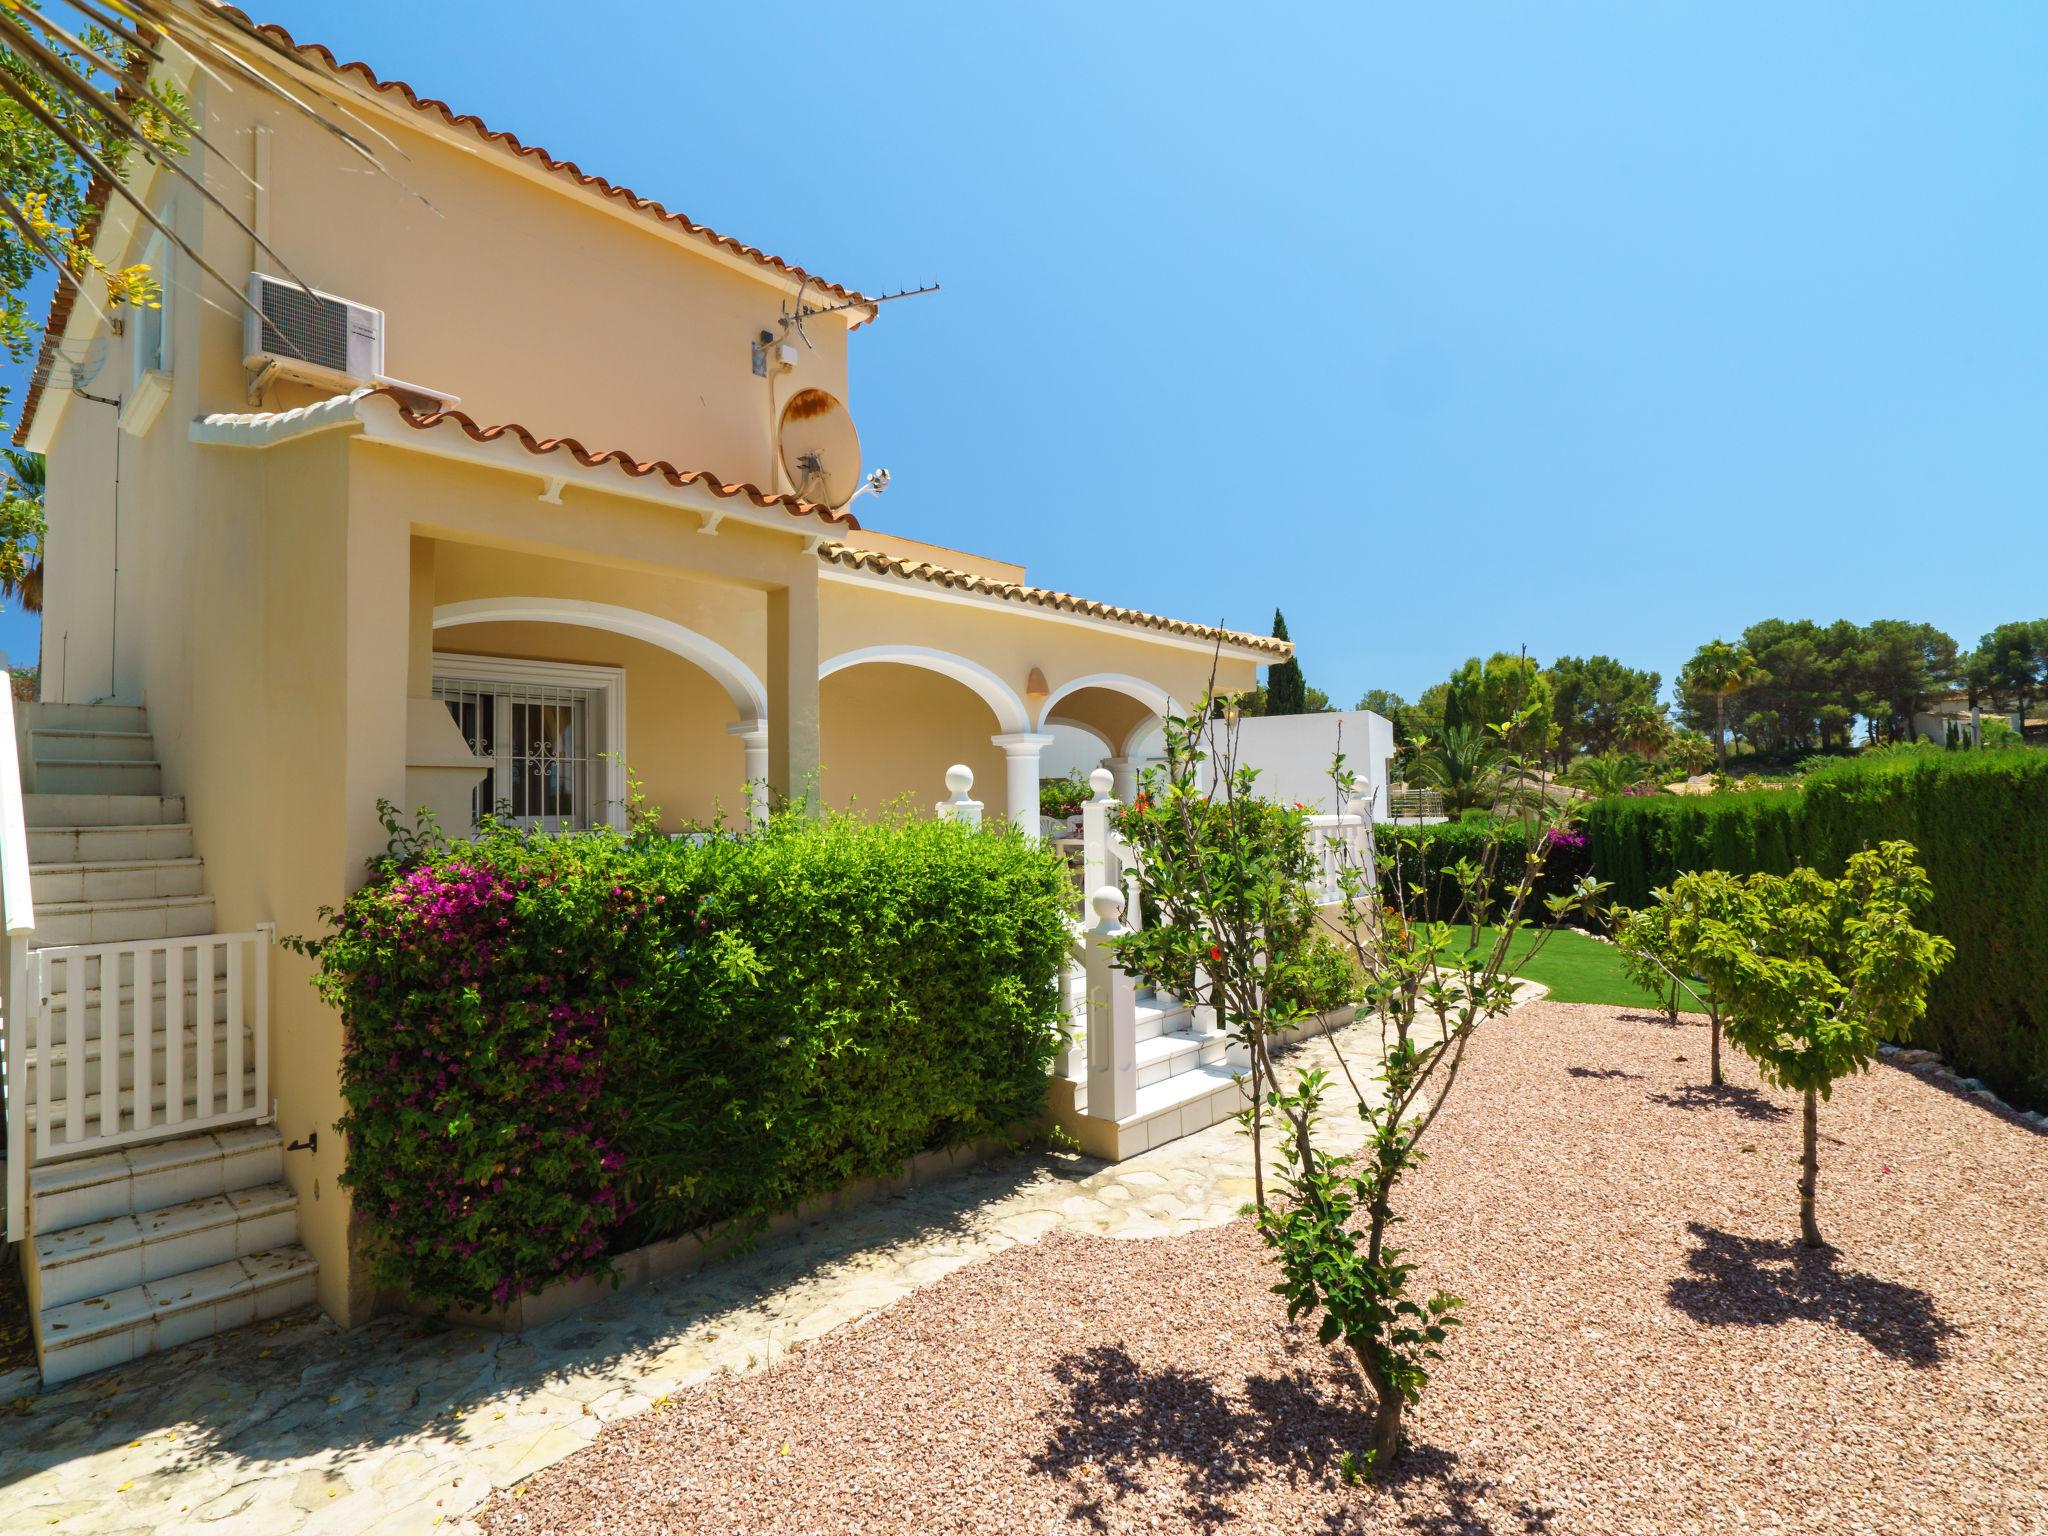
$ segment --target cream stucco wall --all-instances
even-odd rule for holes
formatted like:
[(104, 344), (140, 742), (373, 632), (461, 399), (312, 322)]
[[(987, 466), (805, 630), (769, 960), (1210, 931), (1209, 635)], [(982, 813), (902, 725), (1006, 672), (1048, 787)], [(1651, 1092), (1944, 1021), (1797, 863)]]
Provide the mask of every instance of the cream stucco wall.
[(921, 812), (947, 796), (944, 771), (955, 763), (965, 763), (975, 774), (973, 793), (991, 819), (1004, 811), (1005, 754), (990, 742), (999, 726), (988, 706), (970, 690), (950, 678), (928, 670), (896, 664), (866, 664), (827, 677), (821, 688), (821, 798), (828, 806), (873, 814), (906, 798)]
[[(906, 793), (923, 808), (942, 796), (945, 766), (968, 762), (992, 815), (1003, 810), (1007, 762), (989, 736), (1038, 719), (1029, 677), (1039, 668), (1055, 691), (1090, 674), (1130, 674), (1189, 701), (1207, 685), (1213, 657), (1201, 643), (1013, 604), (958, 600), (917, 582), (825, 580), (810, 540), (834, 532), (811, 520), (730, 516), (716, 532), (621, 473), (541, 499), (546, 460), (488, 467), (429, 456), (468, 443), (450, 426), (395, 448), (348, 426), (255, 449), (193, 444), (187, 425), (208, 412), (248, 410), (239, 316), (171, 270), (172, 397), (147, 435), (121, 437), (117, 545), (113, 410), (57, 390), (38, 419), (50, 453), (44, 697), (80, 702), (109, 697), (147, 705), (169, 794), (183, 795), (223, 931), (274, 920), (283, 934), (317, 933), (319, 908), (341, 904), (385, 841), (376, 802), (407, 803), (407, 700), (424, 692), (433, 648), (626, 667), (629, 758), (671, 820), (705, 817), (722, 794), (736, 807), (743, 753), (725, 728), (742, 710), (702, 668), (640, 639), (561, 624), (483, 622), (435, 631), (434, 614), (452, 604), (526, 597), (629, 608), (716, 641), (766, 696), (772, 780), (796, 789), (821, 765), (824, 797), (873, 809)], [(213, 139), (254, 165), (257, 129), (269, 131), (268, 229), (307, 282), (386, 310), (388, 373), (462, 395), (465, 412), (739, 478), (769, 483), (770, 387), (748, 371), (748, 341), (776, 318), (790, 285), (703, 254), (590, 195), (572, 197), (490, 152), (442, 143), (409, 116), (382, 123), (403, 145), (405, 179), (434, 205), (340, 160), (332, 145), (289, 115), (200, 81), (193, 96)], [(307, 963), (281, 949), (273, 955), (272, 1080), (281, 1131), (320, 1144), (285, 1161), (328, 1311), (353, 1322), (371, 1302), (339, 1185), (341, 1020), (311, 992)], [(820, 664), (873, 647), (936, 651), (985, 669), (1021, 718), (1006, 722), (956, 679), (889, 661), (852, 667), (819, 684)], [(159, 199), (231, 276), (258, 264), (249, 242), (223, 218), (157, 189)], [(845, 320), (824, 319), (776, 398), (809, 384), (846, 396)], [(1121, 730), (1139, 706), (1115, 693), (1070, 695), (1061, 710)], [(113, 338), (90, 389), (114, 395), (128, 389), (129, 338)], [(257, 213), (246, 185), (209, 165), (216, 190)], [(1224, 660), (1221, 686), (1250, 686), (1255, 662)], [(1022, 568), (932, 553), (1009, 577)], [(310, 392), (282, 390), (266, 406), (303, 404)]]

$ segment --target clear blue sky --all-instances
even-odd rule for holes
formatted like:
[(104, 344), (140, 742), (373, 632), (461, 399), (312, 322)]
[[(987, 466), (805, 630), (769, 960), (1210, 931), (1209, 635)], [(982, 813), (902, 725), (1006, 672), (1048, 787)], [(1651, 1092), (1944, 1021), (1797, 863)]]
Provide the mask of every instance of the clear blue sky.
[[(475, 5), (280, 3), (253, 9), (727, 232), (870, 290), (940, 279), (944, 294), (895, 306), (856, 338), (854, 406), (870, 456), (896, 476), (871, 523), (1027, 562), (1035, 579), (1114, 601), (1263, 631), (1283, 606), (1310, 679), (1347, 704), (1369, 685), (1414, 694), (1470, 652), (1527, 645), (1537, 657), (1604, 651), (1670, 675), (1698, 642), (1766, 616), (1930, 619), (1968, 645), (1995, 622), (2042, 613), (2048, 469), (2047, 10), (2036, 4), (1333, 5), (1140, 7), (499, 6), (489, 27)], [(537, 29), (567, 19), (572, 46), (550, 46)]]

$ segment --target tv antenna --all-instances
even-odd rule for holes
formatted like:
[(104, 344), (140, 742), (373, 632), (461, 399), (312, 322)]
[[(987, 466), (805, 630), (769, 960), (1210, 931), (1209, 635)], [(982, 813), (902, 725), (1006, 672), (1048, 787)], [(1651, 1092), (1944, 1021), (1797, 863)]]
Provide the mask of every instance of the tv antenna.
[(804, 329), (804, 321), (813, 317), (856, 309), (874, 308), (887, 303), (940, 291), (942, 285), (934, 283), (871, 297), (818, 306), (805, 305), (804, 296), (812, 279), (807, 274), (802, 280), (794, 304), (784, 301), (780, 322), (785, 341), (793, 330), (808, 350), (812, 346)]

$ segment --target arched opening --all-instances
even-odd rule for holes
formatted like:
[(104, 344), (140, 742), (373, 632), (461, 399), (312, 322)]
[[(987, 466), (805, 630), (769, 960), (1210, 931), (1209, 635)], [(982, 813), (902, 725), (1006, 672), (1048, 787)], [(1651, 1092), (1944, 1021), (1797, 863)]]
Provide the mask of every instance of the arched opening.
[[(1088, 730), (1105, 743), (1104, 755), (1115, 774), (1117, 798), (1128, 800), (1135, 791), (1137, 770), (1146, 762), (1156, 759), (1161, 749), (1158, 744), (1163, 717), (1177, 706), (1164, 690), (1136, 678), (1107, 674), (1073, 680), (1050, 695), (1040, 717), (1050, 723), (1057, 719), (1063, 728), (1054, 734), (1071, 734), (1076, 728)], [(1149, 750), (1138, 751), (1142, 742)]]
[(924, 810), (945, 796), (944, 775), (950, 764), (965, 763), (975, 774), (973, 797), (983, 803), (992, 819), (1004, 811), (1007, 755), (991, 738), (1023, 729), (1027, 714), (1016, 693), (990, 671), (955, 655), (906, 648), (875, 648), (834, 658), (820, 669), (820, 797), (829, 806), (872, 812), (905, 798)]
[(445, 605), (434, 612), (434, 693), (446, 704), (473, 752), (492, 758), (493, 767), (475, 792), (475, 803), (509, 807), (517, 819), (566, 829), (624, 822), (629, 776), (667, 831), (747, 817), (749, 767), (745, 742), (728, 728), (765, 715), (765, 691), (749, 669), (728, 651), (677, 624), (644, 613), (563, 599), (493, 599)]
[(1045, 720), (1042, 729), (1054, 739), (1040, 757), (1040, 780), (1076, 777), (1085, 780), (1107, 760), (1118, 755), (1118, 745), (1093, 726), (1063, 715), (1054, 715)]

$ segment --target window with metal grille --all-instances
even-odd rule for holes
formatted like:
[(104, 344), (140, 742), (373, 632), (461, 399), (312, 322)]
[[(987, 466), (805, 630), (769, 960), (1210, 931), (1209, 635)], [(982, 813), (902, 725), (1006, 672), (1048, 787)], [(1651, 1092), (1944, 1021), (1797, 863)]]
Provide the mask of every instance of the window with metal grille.
[(472, 809), (475, 818), (492, 811), (517, 824), (557, 830), (582, 830), (605, 818), (598, 799), (604, 780), (595, 735), (605, 714), (599, 689), (535, 681), (507, 681), (437, 672), (432, 687), (475, 754), (492, 762), (473, 792)]

